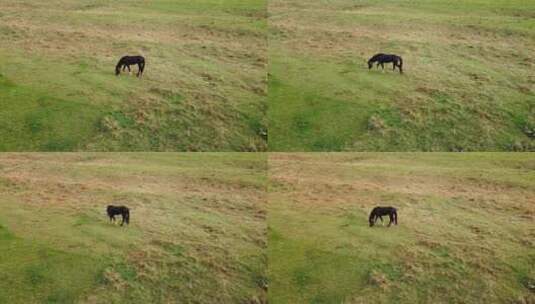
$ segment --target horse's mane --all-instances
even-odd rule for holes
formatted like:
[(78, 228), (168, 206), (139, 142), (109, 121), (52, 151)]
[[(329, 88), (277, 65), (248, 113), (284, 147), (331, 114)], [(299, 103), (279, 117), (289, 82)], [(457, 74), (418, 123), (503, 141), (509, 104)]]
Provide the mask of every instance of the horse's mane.
[(379, 58), (383, 56), (385, 56), (385, 54), (383, 53), (379, 53), (377, 54), (376, 54), (372, 57), (371, 57), (369, 61), (375, 61)]

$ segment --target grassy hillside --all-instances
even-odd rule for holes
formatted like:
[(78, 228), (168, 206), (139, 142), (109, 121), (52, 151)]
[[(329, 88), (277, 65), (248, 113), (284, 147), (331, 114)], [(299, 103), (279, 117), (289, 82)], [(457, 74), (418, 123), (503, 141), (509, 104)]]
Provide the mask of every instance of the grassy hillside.
[[(220, 303), (263, 303), (266, 299), (266, 213), (265, 198), (266, 176), (266, 156), (261, 154), (85, 154), (0, 154), (0, 303), (214, 303), (214, 298)], [(110, 224), (104, 208), (109, 204), (125, 204), (131, 208), (131, 221), (128, 227)]]
[[(2, 0), (0, 6), (0, 148), (4, 151), (117, 151), (134, 150), (145, 151), (253, 151), (266, 149), (266, 65), (267, 61), (266, 20), (266, 1), (260, 0), (139, 1), (69, 0), (36, 1)], [(141, 81), (132, 75), (114, 76), (114, 68), (119, 58), (126, 54), (141, 54), (147, 58), (145, 76)]]
[[(530, 154), (356, 154), (272, 154), (268, 161), (270, 173), (268, 220), (268, 275), (270, 282), (269, 303), (535, 303), (535, 183), (535, 157)], [(378, 205), (391, 205), (398, 208), (399, 225), (388, 228), (381, 226), (369, 228), (367, 217), (371, 209)]]
[[(269, 0), (269, 111), (270, 151), (460, 151), (535, 150), (535, 2), (520, 0), (461, 0), (457, 1), (437, 0), (367, 0), (351, 1)], [(389, 70), (368, 70), (366, 62), (374, 54), (379, 52), (400, 54), (404, 60), (405, 74), (401, 76)]]

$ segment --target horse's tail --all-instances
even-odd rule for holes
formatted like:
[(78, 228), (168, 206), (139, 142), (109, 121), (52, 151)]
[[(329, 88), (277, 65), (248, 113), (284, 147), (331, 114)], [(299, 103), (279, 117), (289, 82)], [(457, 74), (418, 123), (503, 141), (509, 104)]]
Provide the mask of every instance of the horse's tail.
[(125, 221), (128, 225), (129, 223), (129, 210), (130, 209), (126, 208), (125, 213)]
[(396, 225), (398, 224), (397, 219), (397, 211), (395, 208), (393, 211), (393, 217), (395, 225)]
[(399, 58), (399, 70), (401, 75), (403, 72), (403, 67), (402, 69), (403, 64), (403, 60), (401, 56), (397, 57)]
[(145, 58), (141, 56), (137, 56), (136, 59), (139, 70), (138, 69), (137, 77), (143, 76), (142, 75), (144, 71), (145, 63)]

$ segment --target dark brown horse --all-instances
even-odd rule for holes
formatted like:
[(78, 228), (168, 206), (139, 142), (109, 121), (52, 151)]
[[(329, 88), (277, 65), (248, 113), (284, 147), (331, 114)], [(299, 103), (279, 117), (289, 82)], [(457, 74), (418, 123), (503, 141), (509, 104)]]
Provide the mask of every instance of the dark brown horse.
[(145, 64), (145, 58), (141, 56), (123, 56), (119, 61), (116, 66), (115, 71), (116, 75), (119, 75), (121, 72), (121, 66), (124, 72), (125, 68), (128, 68), (129, 72), (131, 71), (130, 69), (130, 65), (138, 65), (138, 68), (137, 77), (139, 77), (143, 75)]
[(129, 210), (130, 209), (125, 206), (116, 206), (111, 205), (107, 206), (107, 213), (110, 219), (110, 222), (115, 221), (115, 215), (121, 215), (122, 217), (122, 221), (120, 225), (123, 226), (124, 223), (129, 224)]
[(396, 208), (392, 207), (375, 207), (371, 212), (369, 218), (369, 223), (370, 227), (374, 226), (375, 222), (379, 219), (383, 222), (382, 216), (387, 215), (389, 216), (390, 221), (388, 225), (389, 228), (393, 222), (396, 226), (397, 224), (397, 212)]
[(374, 63), (377, 62), (377, 69), (380, 65), (384, 71), (384, 63), (393, 63), (393, 70), (395, 70), (397, 66), (401, 75), (403, 72), (403, 61), (401, 57), (396, 55), (392, 55), (380, 53), (375, 55), (368, 60), (368, 65), (370, 70), (372, 68)]

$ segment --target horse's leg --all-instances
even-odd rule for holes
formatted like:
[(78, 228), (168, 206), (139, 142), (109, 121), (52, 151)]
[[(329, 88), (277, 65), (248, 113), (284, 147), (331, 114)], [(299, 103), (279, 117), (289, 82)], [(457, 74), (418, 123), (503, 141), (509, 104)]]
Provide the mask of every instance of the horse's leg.
[(380, 215), (375, 215), (374, 222), (375, 223), (379, 222), (378, 221), (379, 219), (380, 221), (381, 217)]
[(123, 214), (125, 213), (121, 214), (122, 218), (122, 220), (120, 226), (123, 226), (124, 222), (125, 215)]
[(391, 214), (389, 214), (389, 222), (388, 227), (390, 227), (393, 221), (393, 215)]

